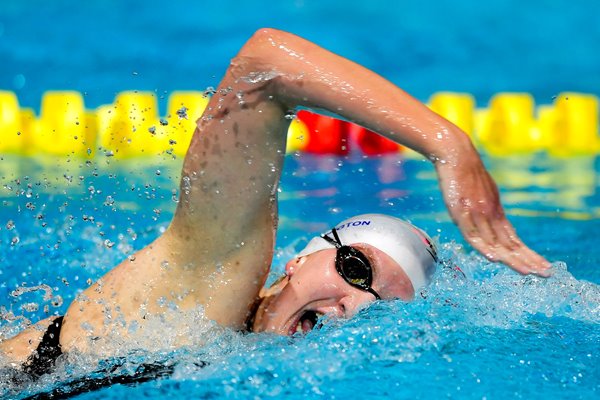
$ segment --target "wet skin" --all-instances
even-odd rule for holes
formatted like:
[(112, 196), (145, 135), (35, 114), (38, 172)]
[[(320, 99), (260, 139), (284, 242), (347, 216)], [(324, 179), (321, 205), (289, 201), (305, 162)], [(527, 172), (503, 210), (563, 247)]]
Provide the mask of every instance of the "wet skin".
[[(288, 120), (284, 115), (300, 106), (329, 110), (419, 152), (434, 164), (439, 177), (441, 191), (451, 216), (469, 242), (489, 259), (503, 262), (518, 272), (548, 276), (550, 264), (522, 243), (504, 214), (495, 185), (466, 134), (388, 81), (369, 70), (291, 34), (271, 29), (260, 29), (243, 47), (231, 63), (206, 110), (199, 120), (183, 165), (179, 203), (169, 229), (151, 244), (137, 252), (133, 261), (125, 260), (82, 293), (70, 306), (65, 316), (60, 341), (63, 351), (80, 350), (110, 355), (112, 350), (103, 343), (116, 335), (125, 341), (130, 335), (127, 326), (134, 323), (143, 328), (148, 315), (157, 315), (165, 311), (160, 304), (165, 301), (184, 311), (204, 307), (206, 317), (232, 329), (242, 329), (264, 284), (271, 264), (277, 220), (277, 190), (283, 161)], [(324, 252), (306, 257), (302, 265), (288, 264), (289, 278), (282, 284), (280, 292), (269, 297), (257, 314), (255, 330), (288, 334), (299, 315), (309, 308), (348, 317), (372, 298), (370, 294), (345, 285), (331, 270), (334, 256)], [(395, 297), (408, 298), (402, 278), (385, 264), (376, 273), (374, 289), (386, 298)], [(22, 340), (18, 337), (0, 343), (0, 349), (9, 356), (31, 352), (37, 345), (36, 340)], [(42, 333), (32, 327), (21, 335), (41, 337)]]
[[(320, 251), (289, 261), (286, 265), (286, 274), (285, 278), (263, 293), (264, 299), (257, 311), (254, 323), (253, 330), (259, 332), (264, 331), (287, 335), (295, 334), (300, 329), (306, 331), (314, 328), (314, 323), (301, 323), (307, 312), (314, 312), (317, 316), (326, 315), (341, 318), (351, 317), (362, 308), (375, 300), (374, 295), (350, 285), (340, 276), (335, 267), (335, 248)], [(373, 289), (384, 299), (401, 299), (409, 302), (414, 296), (414, 290), (408, 277), (399, 265), (385, 253), (372, 246), (361, 243), (352, 245), (367, 257), (373, 269)]]

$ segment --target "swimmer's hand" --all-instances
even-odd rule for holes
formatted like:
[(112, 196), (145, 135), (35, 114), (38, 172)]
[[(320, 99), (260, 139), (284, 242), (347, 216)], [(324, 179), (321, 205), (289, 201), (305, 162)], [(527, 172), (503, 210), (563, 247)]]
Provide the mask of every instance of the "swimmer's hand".
[(491, 261), (503, 263), (522, 274), (535, 274), (542, 277), (549, 277), (552, 273), (551, 264), (541, 256), (529, 248), (520, 240), (513, 227), (506, 217), (500, 201), (497, 186), (483, 165), (479, 157), (467, 157), (458, 162), (436, 162), (435, 165), (446, 205), (453, 220), (457, 224), (466, 240), (483, 255)]

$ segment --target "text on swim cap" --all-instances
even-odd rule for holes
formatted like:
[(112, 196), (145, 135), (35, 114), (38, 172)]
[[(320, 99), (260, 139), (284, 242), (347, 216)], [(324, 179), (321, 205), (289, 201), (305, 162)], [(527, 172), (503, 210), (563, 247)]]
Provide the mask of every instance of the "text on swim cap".
[(338, 231), (348, 227), (365, 226), (367, 226), (371, 224), (371, 221), (369, 220), (362, 220), (358, 221), (352, 221), (341, 225), (335, 228), (338, 230)]

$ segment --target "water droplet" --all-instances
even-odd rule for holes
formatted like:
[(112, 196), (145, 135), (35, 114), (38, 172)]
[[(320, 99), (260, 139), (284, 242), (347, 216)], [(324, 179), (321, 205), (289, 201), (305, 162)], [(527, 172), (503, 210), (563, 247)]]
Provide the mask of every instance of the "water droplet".
[(59, 295), (55, 295), (51, 303), (53, 307), (59, 307), (63, 304), (63, 300), (61, 296)]
[(241, 107), (242, 106), (246, 103), (245, 102), (243, 98), (244, 94), (243, 91), (239, 91), (236, 94), (236, 98), (238, 99), (238, 103)]
[[(189, 176), (184, 176), (182, 179), (182, 188), (184, 191), (186, 195), (190, 193), (191, 187), (191, 180)], [(176, 194), (174, 193), (173, 193), (174, 195)]]
[(188, 108), (184, 106), (183, 106), (176, 111), (176, 112), (180, 120), (181, 119), (188, 119), (188, 115), (187, 114)]
[(38, 310), (39, 309), (39, 305), (36, 303), (26, 303), (22, 305), (21, 306), (20, 308), (27, 312), (34, 312)]
[(228, 88), (222, 88), (219, 90), (219, 94), (222, 96), (225, 96), (230, 93), (233, 89), (230, 87), (226, 87)]
[(275, 78), (278, 76), (278, 73), (274, 71), (262, 71), (260, 72), (250, 72), (246, 77), (242, 77), (241, 79), (246, 82), (256, 84), (254, 83), (266, 82)]

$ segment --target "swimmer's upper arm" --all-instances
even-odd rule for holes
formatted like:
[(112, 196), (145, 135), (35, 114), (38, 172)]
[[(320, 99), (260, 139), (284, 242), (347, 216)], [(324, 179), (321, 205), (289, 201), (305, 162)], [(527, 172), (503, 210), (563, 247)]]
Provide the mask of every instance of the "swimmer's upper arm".
[(174, 257), (179, 264), (193, 265), (206, 275), (215, 271), (215, 266), (222, 266), (221, 271), (225, 273), (221, 281), (229, 280), (226, 293), (235, 292), (235, 296), (253, 299), (262, 285), (270, 264), (274, 245), (274, 234), (277, 223), (277, 190), (285, 152), (286, 133), (289, 122), (285, 117), (286, 109), (273, 95), (274, 76), (269, 75), (268, 65), (258, 65), (259, 60), (242, 56), (252, 51), (262, 39), (255, 37), (248, 42), (231, 64), (202, 116), (197, 120), (197, 126), (183, 164), (179, 200), (173, 221), (166, 234)]
[(273, 226), (276, 222), (276, 192), (283, 160), (288, 121), (284, 117), (287, 110), (303, 105), (326, 109), (364, 125), (429, 156), (441, 152), (446, 146), (443, 139), (431, 140), (447, 122), (379, 75), (292, 34), (272, 29), (260, 29), (243, 47), (234, 59), (201, 118), (185, 159), (182, 174), (180, 199), (170, 231), (176, 239), (173, 243), (184, 247), (180, 252), (185, 253), (193, 245), (195, 254), (202, 259), (222, 259), (245, 246), (254, 247), (255, 251), (271, 251)]
[(223, 79), (199, 121), (183, 165), (179, 204), (167, 236), (171, 238), (173, 253), (180, 255), (180, 262), (213, 266), (223, 263), (235, 282), (240, 274), (245, 282), (254, 282), (259, 289), (271, 261), (277, 217), (276, 196), (283, 160), (288, 122), (284, 117), (287, 111), (303, 106), (327, 109), (420, 152), (431, 159), (472, 155), (473, 149), (467, 136), (456, 127), (377, 74), (295, 35), (271, 29), (260, 29), (243, 47), (231, 63)]

